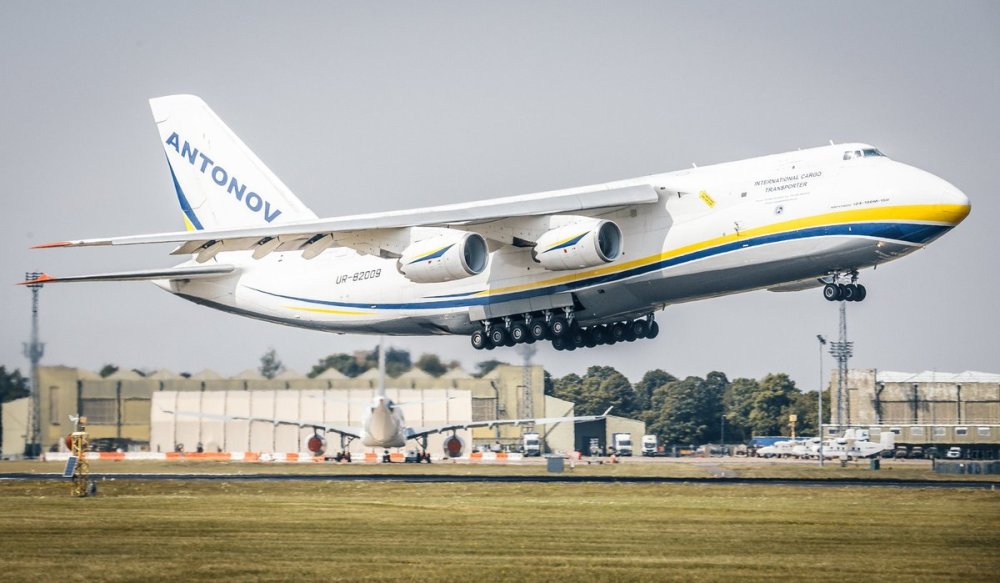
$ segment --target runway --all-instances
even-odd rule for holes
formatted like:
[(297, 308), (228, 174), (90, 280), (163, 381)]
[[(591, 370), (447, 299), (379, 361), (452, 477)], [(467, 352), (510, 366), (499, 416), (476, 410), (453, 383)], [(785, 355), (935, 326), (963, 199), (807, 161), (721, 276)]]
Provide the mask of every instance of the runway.
[[(112, 480), (160, 481), (241, 482), (388, 482), (411, 483), (546, 483), (569, 484), (666, 484), (790, 486), (811, 487), (884, 487), (907, 488), (979, 489), (994, 490), (1000, 487), (1000, 481), (876, 479), (849, 478), (821, 479), (720, 477), (587, 476), (549, 475), (498, 476), (492, 475), (380, 474), (226, 474), (192, 473), (187, 474), (165, 473), (91, 473), (91, 479), (101, 481)], [(68, 479), (57, 473), (0, 473), (0, 481), (59, 481)]]

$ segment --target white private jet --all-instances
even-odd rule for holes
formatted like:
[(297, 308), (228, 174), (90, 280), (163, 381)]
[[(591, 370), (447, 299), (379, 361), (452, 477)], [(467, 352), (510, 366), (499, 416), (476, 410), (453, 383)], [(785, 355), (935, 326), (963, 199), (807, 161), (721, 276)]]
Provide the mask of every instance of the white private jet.
[(889, 159), (873, 146), (855, 143), (828, 146), (578, 188), (461, 204), (318, 219), (198, 97), (179, 95), (153, 99), (150, 103), (188, 231), (48, 243), (37, 247), (168, 244), (187, 261), (173, 268), (56, 278), (45, 274), (30, 283), (145, 280), (190, 301), (225, 311), (282, 324), (335, 332), (402, 335), (465, 334), (477, 349), (548, 339), (556, 348), (569, 350), (658, 335), (653, 313), (671, 304), (754, 290), (793, 291), (822, 286), (826, 300), (862, 301), (868, 293), (858, 282), (859, 271), (913, 253), (958, 225), (971, 212), (968, 198), (953, 185), (929, 173)]

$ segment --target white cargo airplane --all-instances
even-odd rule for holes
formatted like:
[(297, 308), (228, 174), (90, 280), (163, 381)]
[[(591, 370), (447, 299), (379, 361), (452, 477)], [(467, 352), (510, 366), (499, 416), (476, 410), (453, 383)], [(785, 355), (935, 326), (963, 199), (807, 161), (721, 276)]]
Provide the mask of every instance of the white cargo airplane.
[(48, 243), (37, 247), (58, 247), (170, 243), (186, 261), (175, 268), (68, 277), (41, 276), (37, 282), (149, 280), (180, 297), (221, 310), (278, 323), (333, 332), (405, 335), (468, 334), (477, 349), (548, 339), (560, 350), (657, 336), (653, 313), (671, 304), (759, 289), (793, 291), (822, 286), (827, 300), (861, 301), (868, 292), (857, 283), (859, 270), (897, 259), (925, 246), (959, 224), (971, 212), (968, 198), (951, 184), (927, 172), (891, 160), (865, 143), (834, 145), (572, 189), (443, 206), (320, 219), (297, 198), (198, 97), (178, 95), (152, 99), (151, 106), (188, 231)]

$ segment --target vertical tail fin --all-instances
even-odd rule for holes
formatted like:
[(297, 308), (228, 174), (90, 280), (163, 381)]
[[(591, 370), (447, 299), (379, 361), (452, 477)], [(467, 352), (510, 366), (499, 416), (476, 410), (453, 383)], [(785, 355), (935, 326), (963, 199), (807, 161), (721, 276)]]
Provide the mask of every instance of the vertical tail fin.
[(316, 218), (315, 214), (299, 200), (199, 97), (187, 95), (174, 95), (149, 100), (167, 158), (168, 164), (187, 228), (193, 230), (276, 224)]

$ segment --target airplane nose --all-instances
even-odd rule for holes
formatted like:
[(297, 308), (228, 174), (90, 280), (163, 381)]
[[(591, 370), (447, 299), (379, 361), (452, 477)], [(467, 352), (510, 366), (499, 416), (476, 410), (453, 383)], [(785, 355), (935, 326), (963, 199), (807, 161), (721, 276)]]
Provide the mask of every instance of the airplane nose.
[(971, 210), (971, 204), (968, 196), (959, 189), (947, 181), (935, 176), (935, 183), (932, 187), (934, 194), (932, 195), (937, 204), (953, 209), (951, 213), (954, 221), (956, 225), (961, 222), (967, 217)]

